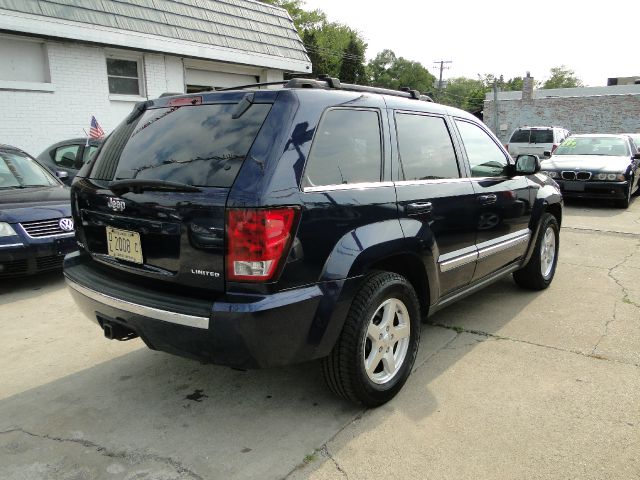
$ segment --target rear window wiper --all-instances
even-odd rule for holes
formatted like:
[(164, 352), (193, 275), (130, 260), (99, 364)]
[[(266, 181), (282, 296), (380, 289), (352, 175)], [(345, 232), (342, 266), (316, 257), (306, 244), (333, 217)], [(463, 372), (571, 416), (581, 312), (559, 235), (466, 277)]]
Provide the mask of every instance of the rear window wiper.
[(121, 194), (129, 192), (137, 193), (141, 193), (145, 191), (160, 191), (183, 192), (201, 192), (200, 188), (191, 185), (175, 182), (147, 179), (125, 179), (113, 181), (109, 186), (109, 189), (116, 194)]

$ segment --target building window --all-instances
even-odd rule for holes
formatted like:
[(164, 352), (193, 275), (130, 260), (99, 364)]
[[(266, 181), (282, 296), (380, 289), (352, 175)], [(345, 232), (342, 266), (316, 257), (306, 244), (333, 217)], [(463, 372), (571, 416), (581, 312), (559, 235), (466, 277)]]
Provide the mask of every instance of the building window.
[(109, 94), (131, 95), (142, 96), (142, 59), (107, 58), (107, 70), (109, 89)]
[(43, 43), (35, 41), (18, 39), (0, 36), (0, 67), (0, 81), (13, 82), (49, 83), (50, 81), (48, 62), (46, 49)]

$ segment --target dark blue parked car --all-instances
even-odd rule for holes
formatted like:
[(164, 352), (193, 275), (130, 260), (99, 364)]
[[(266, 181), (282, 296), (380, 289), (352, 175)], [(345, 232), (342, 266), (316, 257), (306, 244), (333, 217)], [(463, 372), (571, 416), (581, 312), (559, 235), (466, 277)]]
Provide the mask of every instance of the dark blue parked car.
[(64, 255), (75, 249), (74, 226), (71, 216), (69, 190), (45, 168), (23, 151), (6, 145), (0, 145), (0, 278), (26, 275), (49, 270), (61, 268)]
[(370, 406), (383, 404), (397, 393), (410, 374), (420, 340), (420, 319), (509, 274), (524, 288), (544, 289), (551, 283), (557, 265), (562, 199), (556, 183), (541, 173), (539, 158), (527, 154), (514, 161), (483, 124), (467, 112), (436, 104), (414, 91), (394, 91), (342, 84), (336, 79), (312, 80), (293, 79), (279, 90), (242, 89), (163, 98), (138, 104), (129, 117), (106, 140), (94, 160), (82, 168), (72, 185), (72, 205), (80, 251), (65, 258), (65, 275), (76, 301), (110, 338), (124, 340), (140, 336), (150, 348), (239, 368), (268, 367), (321, 358), (327, 385), (340, 396)]

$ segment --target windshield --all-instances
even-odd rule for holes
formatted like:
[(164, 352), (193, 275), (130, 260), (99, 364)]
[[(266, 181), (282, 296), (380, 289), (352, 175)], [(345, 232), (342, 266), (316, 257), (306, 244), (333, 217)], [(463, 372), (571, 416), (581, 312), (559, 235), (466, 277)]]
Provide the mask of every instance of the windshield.
[(230, 187), (270, 109), (271, 104), (253, 104), (238, 118), (232, 118), (237, 109), (237, 103), (229, 104), (209, 104), (163, 108), (148, 110), (139, 120), (130, 125), (124, 123), (110, 136), (99, 155), (91, 177), (104, 180), (120, 180), (127, 179), (167, 181), (196, 186)]
[(555, 150), (554, 155), (593, 155), (622, 156), (629, 155), (626, 141), (622, 138), (610, 137), (571, 137), (566, 140)]
[(21, 188), (58, 185), (57, 181), (41, 167), (29, 157), (19, 152), (0, 151), (0, 189)]

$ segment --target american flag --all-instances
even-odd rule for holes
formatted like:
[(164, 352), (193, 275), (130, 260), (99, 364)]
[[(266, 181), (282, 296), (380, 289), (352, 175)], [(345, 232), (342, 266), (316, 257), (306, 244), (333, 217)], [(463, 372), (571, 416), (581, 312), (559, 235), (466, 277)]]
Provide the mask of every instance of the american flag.
[(102, 138), (105, 134), (103, 130), (98, 123), (95, 117), (93, 115), (91, 118), (91, 123), (89, 133), (89, 137), (91, 138), (98, 139)]

